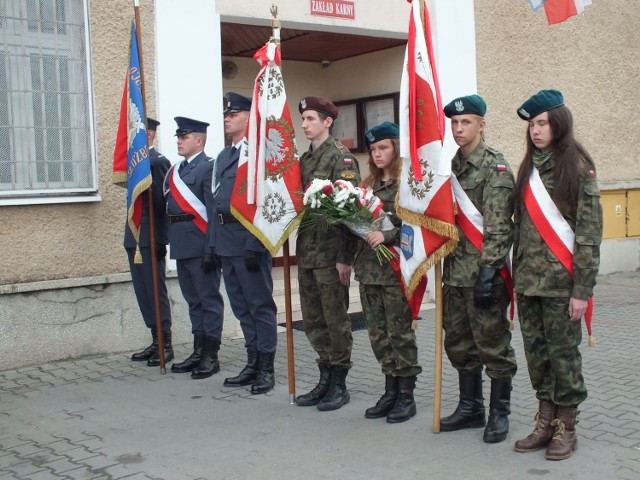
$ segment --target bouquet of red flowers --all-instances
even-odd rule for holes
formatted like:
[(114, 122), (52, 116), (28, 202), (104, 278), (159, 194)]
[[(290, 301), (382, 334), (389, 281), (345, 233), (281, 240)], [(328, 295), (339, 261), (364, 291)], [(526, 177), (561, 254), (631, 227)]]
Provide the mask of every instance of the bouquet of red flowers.
[[(371, 188), (354, 187), (350, 182), (339, 180), (333, 184), (328, 180), (314, 179), (305, 190), (303, 201), (305, 209), (300, 226), (301, 231), (311, 228), (315, 228), (319, 225), (330, 226), (340, 224), (344, 225), (353, 233), (364, 240), (371, 231), (386, 231), (392, 229), (393, 225), (383, 209), (383, 202), (373, 194)], [(384, 260), (390, 261), (396, 257), (395, 253), (383, 244), (374, 249), (381, 264)]]

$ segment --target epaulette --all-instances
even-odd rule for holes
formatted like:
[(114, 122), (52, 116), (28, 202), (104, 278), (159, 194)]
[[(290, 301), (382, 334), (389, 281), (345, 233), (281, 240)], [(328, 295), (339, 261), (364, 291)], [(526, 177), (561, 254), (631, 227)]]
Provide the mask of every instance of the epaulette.
[(340, 142), (336, 140), (335, 143), (336, 148), (343, 154), (346, 155), (351, 155), (351, 153), (347, 147), (346, 147)]

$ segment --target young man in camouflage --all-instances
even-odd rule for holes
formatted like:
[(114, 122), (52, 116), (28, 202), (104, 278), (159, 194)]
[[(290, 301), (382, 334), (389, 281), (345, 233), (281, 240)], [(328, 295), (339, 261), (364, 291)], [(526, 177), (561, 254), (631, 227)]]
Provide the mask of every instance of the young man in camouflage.
[[(456, 98), (444, 108), (445, 115), (450, 118), (453, 136), (459, 148), (452, 161), (452, 171), (464, 193), (455, 196), (460, 205), (463, 199), (457, 196), (468, 198), (479, 214), (482, 227), (481, 249), (476, 247), (460, 225), (460, 213), (457, 218), (460, 242), (452, 254), (445, 259), (443, 279), (445, 349), (449, 359), (459, 375), (460, 400), (454, 414), (441, 419), (441, 432), (486, 426), (483, 438), (486, 443), (502, 442), (508, 434), (512, 378), (517, 369), (514, 352), (510, 344), (511, 338), (507, 313), (510, 296), (501, 272), (513, 241), (514, 176), (502, 154), (485, 144), (484, 139), (486, 104), (479, 95)], [(482, 388), (482, 372), (483, 364), (491, 381), (490, 414), (486, 425)]]
[[(304, 329), (308, 339), (319, 357), (320, 381), (310, 393), (297, 397), (296, 403), (301, 406), (316, 406), (321, 411), (335, 410), (347, 403), (350, 398), (345, 382), (348, 371), (351, 366), (352, 335), (350, 321), (347, 315), (348, 301), (348, 286), (355, 247), (355, 238), (340, 228), (324, 228), (320, 226), (298, 234), (296, 252), (298, 268), (298, 278)], [(305, 97), (300, 101), (299, 110), (302, 115), (302, 126), (306, 137), (311, 143), (310, 148), (300, 158), (303, 189), (314, 179), (346, 180), (358, 185), (360, 178), (357, 161), (343, 145), (330, 135), (330, 129), (338, 113), (337, 108), (329, 101), (320, 97)]]

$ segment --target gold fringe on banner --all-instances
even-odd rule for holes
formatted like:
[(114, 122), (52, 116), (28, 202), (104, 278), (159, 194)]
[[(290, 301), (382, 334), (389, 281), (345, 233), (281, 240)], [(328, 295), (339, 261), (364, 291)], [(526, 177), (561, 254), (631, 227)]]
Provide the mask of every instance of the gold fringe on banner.
[(136, 246), (136, 251), (134, 257), (134, 264), (142, 264), (143, 262), (141, 254), (138, 243)]
[(113, 172), (112, 175), (112, 183), (118, 186), (126, 188), (127, 184), (128, 177), (126, 172)]

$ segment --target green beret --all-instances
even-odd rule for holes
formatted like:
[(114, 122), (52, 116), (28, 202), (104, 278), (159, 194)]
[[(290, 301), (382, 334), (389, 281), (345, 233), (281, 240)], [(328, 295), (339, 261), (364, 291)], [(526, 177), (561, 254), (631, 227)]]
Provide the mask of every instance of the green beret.
[(399, 139), (399, 126), (394, 123), (386, 121), (381, 124), (370, 129), (366, 132), (365, 137), (365, 141), (367, 146), (385, 139)]
[(450, 118), (455, 115), (475, 114), (484, 117), (486, 113), (487, 107), (483, 98), (476, 94), (456, 98), (444, 107), (444, 112), (446, 117)]
[(526, 101), (522, 105), (517, 111), (517, 113), (522, 120), (530, 120), (542, 113), (556, 108), (563, 105), (564, 101), (562, 93), (557, 90), (541, 90)]

